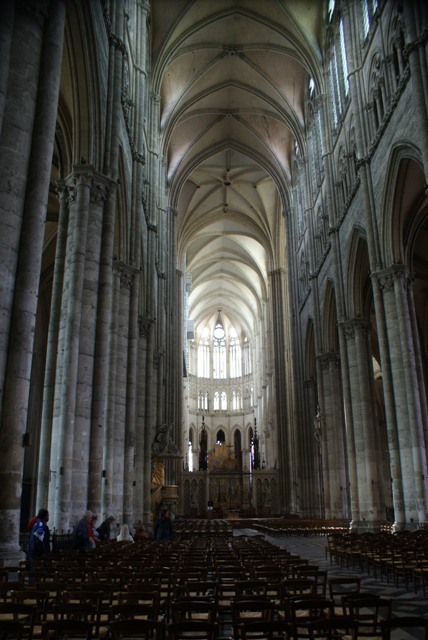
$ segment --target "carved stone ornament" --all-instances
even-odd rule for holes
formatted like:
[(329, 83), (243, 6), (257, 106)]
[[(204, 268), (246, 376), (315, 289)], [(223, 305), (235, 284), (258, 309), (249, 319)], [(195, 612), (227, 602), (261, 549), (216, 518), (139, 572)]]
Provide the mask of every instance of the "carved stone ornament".
[(181, 456), (172, 436), (173, 432), (173, 425), (164, 424), (157, 427), (156, 433), (152, 445), (152, 457), (156, 458), (179, 457)]

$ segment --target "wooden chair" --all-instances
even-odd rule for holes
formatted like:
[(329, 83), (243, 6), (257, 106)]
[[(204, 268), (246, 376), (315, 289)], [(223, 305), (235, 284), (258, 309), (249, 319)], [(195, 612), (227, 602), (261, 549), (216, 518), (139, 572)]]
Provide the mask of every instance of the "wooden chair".
[(55, 603), (52, 607), (53, 620), (57, 620), (82, 621), (89, 622), (93, 625), (97, 625), (98, 619), (98, 610), (96, 604), (85, 602), (63, 602), (61, 603)]
[(164, 626), (161, 621), (147, 620), (137, 620), (120, 620), (109, 623), (108, 628), (112, 640), (126, 640), (129, 638), (136, 638), (139, 640), (162, 640), (164, 636)]
[(132, 590), (122, 591), (118, 593), (118, 604), (138, 604), (150, 609), (152, 612), (152, 619), (158, 619), (160, 603), (160, 594), (158, 590), (146, 589), (141, 590), (133, 589)]
[(90, 622), (71, 620), (56, 620), (54, 621), (48, 621), (43, 623), (41, 637), (45, 640), (68, 640), (68, 638), (83, 640), (92, 640), (93, 630), (93, 626)]
[(307, 639), (309, 636), (308, 624), (316, 621), (334, 616), (334, 603), (332, 599), (324, 598), (317, 596), (307, 596), (302, 598), (296, 597), (290, 599), (288, 603), (288, 610), (290, 626), (290, 636), (296, 640)]
[(12, 600), (12, 592), (14, 588), (14, 583), (13, 583), (6, 581), (1, 581), (0, 584), (0, 603), (4, 603), (11, 602)]
[(9, 602), (11, 603), (0, 603), (0, 629), (1, 631), (5, 622), (15, 622), (20, 624), (24, 636), (31, 639), (33, 637), (37, 616), (37, 610), (34, 605), (28, 604), (15, 603)]
[(301, 578), (309, 578), (314, 580), (316, 584), (315, 591), (318, 595), (327, 596), (327, 571), (316, 569), (310, 568), (304, 565), (299, 567), (296, 577)]
[(246, 580), (239, 580), (235, 582), (235, 586), (236, 590), (237, 598), (244, 595), (251, 595), (255, 597), (262, 596), (266, 596), (267, 581), (263, 579), (248, 579)]
[(358, 634), (358, 621), (355, 620), (347, 616), (334, 616), (309, 622), (308, 621), (307, 628), (309, 640), (336, 640), (346, 637), (347, 640), (357, 640)]
[(218, 605), (219, 615), (222, 620), (226, 617), (231, 616), (231, 604), (233, 600), (237, 598), (236, 584), (235, 580), (228, 579), (226, 580), (219, 580), (217, 583)]
[(314, 578), (304, 578), (292, 578), (280, 583), (280, 596), (278, 608), (278, 614), (280, 618), (288, 619), (289, 615), (289, 609), (288, 604), (291, 598), (301, 598), (304, 596), (312, 597), (316, 595), (315, 588), (316, 590), (316, 583)]
[(185, 587), (185, 596), (194, 598), (201, 597), (209, 597), (215, 599), (216, 602), (218, 602), (218, 585), (216, 581), (210, 580), (198, 580), (196, 583), (193, 581), (186, 583)]
[(52, 607), (56, 604), (61, 603), (63, 600), (64, 584), (56, 580), (54, 581), (48, 581), (36, 584), (35, 588), (40, 595), (44, 597), (43, 620), (50, 616), (52, 620)]
[(239, 635), (242, 640), (286, 640), (289, 636), (289, 624), (281, 620), (263, 621), (249, 621), (241, 623), (239, 630)]
[(158, 611), (152, 608), (151, 604), (144, 604), (137, 602), (126, 602), (120, 604), (112, 605), (109, 610), (109, 616), (108, 625), (113, 622), (120, 620), (145, 620), (158, 621)]
[(335, 607), (335, 613), (340, 616), (342, 609), (342, 596), (360, 592), (361, 580), (358, 576), (332, 576), (327, 578), (327, 592), (331, 599), (333, 599)]
[(236, 599), (231, 602), (231, 608), (233, 632), (235, 640), (239, 640), (241, 638), (240, 633), (241, 625), (250, 622), (262, 621), (269, 622), (274, 619), (275, 607), (275, 603), (266, 598), (254, 598), (251, 597), (243, 599)]
[(271, 581), (281, 581), (284, 576), (282, 568), (277, 564), (275, 565), (259, 565), (253, 566), (252, 571), (252, 577), (255, 579), (263, 579)]
[(168, 640), (217, 640), (218, 634), (218, 627), (217, 623), (213, 623), (197, 620), (187, 620), (183, 622), (177, 622), (168, 624), (167, 627)]
[(382, 640), (398, 640), (403, 638), (403, 631), (405, 636), (415, 638), (415, 640), (428, 640), (428, 618), (420, 616), (405, 616), (403, 617), (394, 617), (380, 622), (381, 634)]
[(188, 597), (184, 597), (171, 602), (170, 607), (170, 619), (172, 623), (190, 620), (202, 620), (213, 623), (218, 621), (218, 603), (213, 599), (209, 597), (204, 598), (202, 597), (196, 598)]
[(416, 558), (416, 562), (414, 567), (412, 567), (412, 571), (413, 585), (415, 593), (419, 592), (418, 591), (419, 587), (421, 587), (424, 597), (426, 593), (426, 588), (428, 585), (428, 549), (426, 546), (421, 549)]
[(373, 599), (377, 598), (378, 599), (382, 597), (378, 594), (373, 594), (365, 592), (360, 592), (356, 593), (347, 594), (343, 595), (341, 599), (342, 605), (342, 615), (346, 616), (350, 616), (350, 608), (353, 601), (357, 601), (369, 597)]
[(11, 591), (11, 601), (13, 604), (18, 606), (25, 605), (33, 607), (36, 611), (34, 623), (34, 633), (40, 633), (42, 623), (45, 619), (47, 607), (47, 594), (43, 592), (37, 591), (34, 589), (26, 589), (23, 588), (19, 589), (15, 589)]
[(105, 596), (102, 592), (85, 590), (73, 590), (75, 589), (63, 592), (63, 603), (73, 605), (89, 605), (95, 608), (95, 615), (94, 620), (95, 626), (94, 633), (95, 637), (99, 637), (102, 615), (106, 624), (108, 618), (108, 611), (110, 607), (110, 600), (109, 593)]
[(349, 615), (358, 621), (358, 638), (367, 637), (372, 638), (377, 637), (381, 637), (381, 622), (391, 618), (392, 606), (392, 600), (388, 598), (383, 598), (376, 596), (367, 595), (360, 598), (352, 598), (348, 601)]

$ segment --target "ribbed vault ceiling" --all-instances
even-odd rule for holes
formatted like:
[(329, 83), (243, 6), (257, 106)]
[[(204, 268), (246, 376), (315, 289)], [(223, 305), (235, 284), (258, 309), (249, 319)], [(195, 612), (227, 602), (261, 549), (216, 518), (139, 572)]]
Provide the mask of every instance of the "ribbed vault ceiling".
[(293, 156), (296, 146), (301, 147), (304, 128), (305, 100), (309, 79), (319, 80), (320, 42), (323, 29), (324, 0), (152, 0), (154, 86), (160, 97), (161, 132), (172, 204), (177, 210), (178, 249), (182, 267), (193, 278), (188, 311), (196, 326), (215, 321), (219, 308), (235, 327), (253, 337), (267, 297), (269, 270), (285, 265), (282, 224), (282, 212), (287, 203), (292, 174)]

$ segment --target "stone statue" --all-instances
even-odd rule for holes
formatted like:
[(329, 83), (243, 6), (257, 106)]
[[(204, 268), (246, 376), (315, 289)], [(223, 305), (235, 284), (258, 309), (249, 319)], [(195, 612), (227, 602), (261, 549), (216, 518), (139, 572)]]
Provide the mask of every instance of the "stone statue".
[(152, 457), (167, 457), (178, 456), (179, 452), (177, 446), (174, 441), (172, 436), (173, 430), (173, 425), (164, 424), (157, 427), (156, 433), (152, 445)]

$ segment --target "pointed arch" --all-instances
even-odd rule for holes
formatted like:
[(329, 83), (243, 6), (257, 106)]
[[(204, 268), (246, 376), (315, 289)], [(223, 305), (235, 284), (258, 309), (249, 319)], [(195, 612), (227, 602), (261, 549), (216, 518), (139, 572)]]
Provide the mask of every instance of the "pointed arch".
[(386, 176), (382, 210), (381, 235), (381, 246), (385, 267), (394, 264), (406, 264), (416, 230), (422, 223), (425, 216), (424, 209), (425, 196), (424, 191), (425, 182), (420, 151), (414, 145), (403, 143), (393, 149), (389, 161)]
[(316, 379), (316, 360), (315, 362), (316, 354), (315, 341), (314, 328), (314, 324), (312, 318), (309, 318), (307, 323), (306, 330), (305, 344), (304, 375), (305, 380), (307, 381)]
[(337, 311), (335, 291), (333, 282), (330, 278), (327, 283), (324, 300), (325, 300), (324, 312), (323, 333), (326, 351), (338, 353), (339, 347), (337, 328)]
[(351, 318), (356, 317), (362, 318), (366, 316), (365, 311), (365, 302), (366, 296), (365, 291), (369, 286), (371, 289), (369, 258), (365, 232), (359, 227), (354, 227), (351, 239), (348, 259), (346, 284), (348, 316)]

